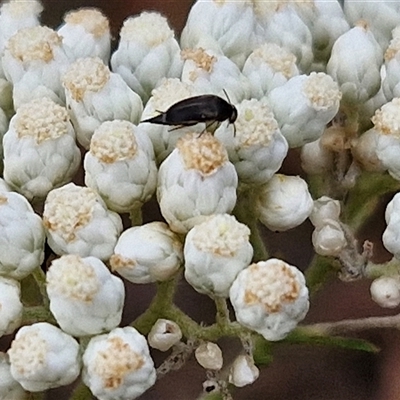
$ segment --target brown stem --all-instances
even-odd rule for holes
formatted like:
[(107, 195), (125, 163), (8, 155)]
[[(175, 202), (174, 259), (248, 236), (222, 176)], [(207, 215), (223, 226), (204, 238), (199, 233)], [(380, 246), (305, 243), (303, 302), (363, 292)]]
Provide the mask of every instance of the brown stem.
[(359, 319), (351, 319), (334, 322), (322, 323), (318, 323), (305, 326), (301, 328), (308, 332), (323, 335), (336, 335), (349, 332), (354, 332), (371, 329), (393, 328), (400, 329), (400, 314), (397, 315), (380, 317), (371, 317)]

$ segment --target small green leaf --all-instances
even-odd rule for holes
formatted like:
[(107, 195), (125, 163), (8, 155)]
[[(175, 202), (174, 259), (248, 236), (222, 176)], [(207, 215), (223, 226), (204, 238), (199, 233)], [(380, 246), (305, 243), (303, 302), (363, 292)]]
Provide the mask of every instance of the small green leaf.
[(351, 350), (355, 350), (375, 353), (381, 350), (376, 345), (363, 339), (343, 337), (339, 336), (334, 336), (312, 335), (305, 333), (301, 327), (299, 327), (286, 337), (283, 342), (287, 343), (296, 344), (305, 344), (327, 346), (334, 347), (343, 348)]

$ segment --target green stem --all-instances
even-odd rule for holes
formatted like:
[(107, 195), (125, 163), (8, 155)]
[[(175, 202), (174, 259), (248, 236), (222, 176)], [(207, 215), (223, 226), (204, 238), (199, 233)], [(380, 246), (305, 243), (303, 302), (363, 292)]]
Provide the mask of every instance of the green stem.
[(171, 313), (171, 309), (174, 307), (173, 303), (173, 299), (175, 294), (178, 281), (180, 279), (180, 275), (172, 280), (157, 283), (157, 291), (150, 305), (147, 310), (134, 321), (131, 325), (138, 329), (142, 334), (147, 334), (156, 321), (160, 318), (167, 318), (166, 315)]
[(217, 311), (216, 316), (216, 322), (219, 327), (223, 329), (230, 323), (229, 310), (227, 304), (227, 302), (225, 298), (218, 297), (214, 299)]
[(237, 219), (244, 224), (248, 226), (251, 232), (250, 241), (253, 247), (254, 251), (253, 259), (255, 263), (256, 262), (261, 260), (265, 260), (269, 258), (269, 254), (259, 228), (258, 218), (255, 212), (255, 206), (254, 204), (256, 196), (255, 189), (249, 189), (239, 193), (237, 202), (235, 208), (233, 212)]
[(88, 388), (81, 380), (75, 388), (70, 397), (70, 400), (88, 400), (93, 398), (92, 394), (89, 388)]
[(143, 224), (143, 218), (142, 211), (141, 207), (137, 207), (131, 210), (129, 215), (132, 227), (137, 226), (139, 226)]
[(32, 272), (32, 274), (35, 280), (41, 294), (44, 307), (49, 308), (49, 300), (46, 289), (46, 276), (43, 270), (39, 267)]
[(48, 309), (43, 306), (33, 306), (29, 307), (24, 307), (23, 311), (22, 324), (23, 325), (27, 325), (38, 322), (47, 322), (51, 323), (56, 324), (56, 321), (51, 313)]

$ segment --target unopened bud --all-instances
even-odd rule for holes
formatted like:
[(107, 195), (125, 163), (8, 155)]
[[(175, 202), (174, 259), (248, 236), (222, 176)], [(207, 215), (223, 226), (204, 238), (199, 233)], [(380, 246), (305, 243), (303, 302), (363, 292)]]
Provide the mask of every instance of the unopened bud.
[(372, 299), (378, 304), (382, 307), (389, 308), (393, 308), (397, 307), (400, 303), (400, 283), (397, 279), (390, 277), (380, 277), (372, 282), (370, 289)]
[(195, 351), (195, 356), (197, 361), (203, 368), (213, 370), (219, 370), (222, 368), (223, 362), (222, 352), (220, 348), (217, 344), (211, 342), (207, 342), (200, 345)]
[(238, 387), (242, 387), (250, 384), (254, 382), (259, 376), (259, 369), (254, 365), (254, 361), (247, 355), (241, 355), (237, 357), (232, 365), (229, 376), (229, 382)]
[(148, 342), (151, 347), (157, 349), (161, 351), (167, 351), (174, 345), (180, 341), (182, 337), (182, 333), (180, 327), (174, 322), (169, 320), (163, 319), (158, 319), (151, 329), (148, 335)]

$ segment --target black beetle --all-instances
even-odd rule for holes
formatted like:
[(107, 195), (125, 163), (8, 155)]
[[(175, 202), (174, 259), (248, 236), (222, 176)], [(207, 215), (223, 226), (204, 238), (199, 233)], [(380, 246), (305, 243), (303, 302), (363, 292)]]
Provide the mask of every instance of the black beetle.
[(233, 124), (237, 118), (237, 110), (235, 106), (216, 95), (199, 95), (182, 100), (174, 104), (166, 111), (152, 118), (147, 119), (140, 122), (146, 122), (164, 125), (176, 125), (176, 129), (187, 126), (192, 126), (198, 123), (205, 122), (206, 124), (206, 129), (216, 122), (222, 122), (226, 120)]

